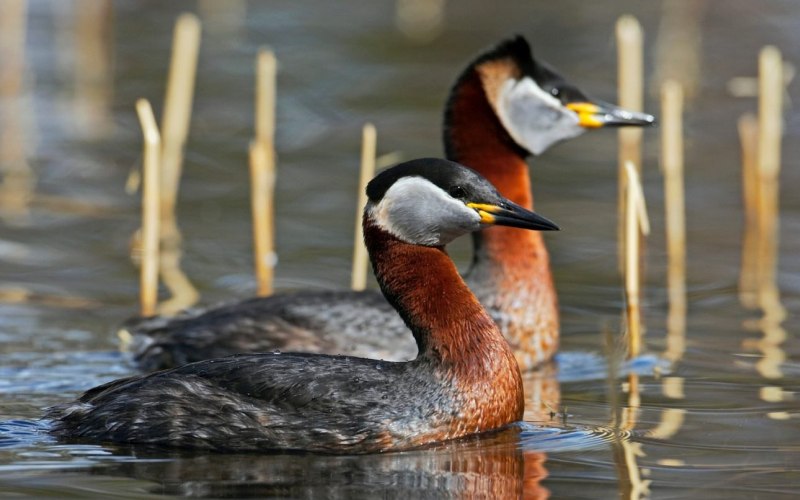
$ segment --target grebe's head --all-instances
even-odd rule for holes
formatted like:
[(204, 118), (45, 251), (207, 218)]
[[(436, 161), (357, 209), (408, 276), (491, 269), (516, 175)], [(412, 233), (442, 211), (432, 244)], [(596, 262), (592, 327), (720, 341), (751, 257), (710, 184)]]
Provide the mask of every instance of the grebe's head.
[(457, 237), (489, 225), (500, 225), (535, 230), (559, 230), (558, 226), (540, 215), (525, 209), (501, 196), (487, 180), (472, 170), (455, 162), (434, 158), (423, 158), (402, 163), (379, 173), (367, 186), (368, 203), (365, 209), (367, 217), (380, 227), (405, 242), (425, 246), (443, 246)]
[(579, 89), (565, 80), (557, 71), (544, 62), (534, 58), (529, 45), (521, 35), (502, 42), (477, 58), (468, 68), (467, 73), (474, 70), (479, 76), (488, 101), (505, 129), (517, 144), (531, 153), (538, 155), (557, 142), (578, 136), (588, 129), (625, 126), (649, 126), (656, 122), (652, 115), (630, 111), (588, 97)]

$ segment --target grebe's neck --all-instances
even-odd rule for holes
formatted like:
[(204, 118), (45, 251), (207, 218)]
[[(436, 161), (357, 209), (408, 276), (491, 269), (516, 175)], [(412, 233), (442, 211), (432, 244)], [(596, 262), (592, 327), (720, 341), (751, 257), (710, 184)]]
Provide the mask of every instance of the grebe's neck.
[[(474, 258), (467, 275), (470, 285), (477, 296), (490, 310), (517, 354), (517, 359), (524, 370), (534, 367), (552, 356), (558, 345), (559, 323), (557, 298), (550, 269), (549, 256), (541, 233), (505, 227), (495, 227), (473, 234)], [(445, 114), (444, 139), (447, 158), (472, 168), (488, 179), (505, 197), (526, 208), (533, 209), (533, 203), (528, 166), (525, 160), (529, 153), (515, 143), (501, 123), (487, 98), (481, 79), (473, 67), (461, 77), (451, 91)]]
[(454, 264), (442, 247), (428, 247), (405, 243), (375, 224), (365, 215), (364, 232), (375, 275), (385, 296), (397, 310), (412, 332), (418, 345), (420, 357), (425, 357), (456, 371), (463, 369), (474, 370), (487, 369), (492, 372), (508, 370), (519, 373), (513, 354), (497, 326), (461, 278)]
[[(473, 68), (462, 76), (451, 91), (445, 115), (444, 135), (445, 147), (448, 159), (464, 164), (475, 170), (489, 180), (503, 196), (528, 209), (533, 209), (533, 201), (526, 157), (529, 153), (515, 143), (501, 123), (488, 100), (479, 75)], [(531, 265), (549, 267), (549, 261), (540, 232), (521, 231), (511, 228), (497, 227), (472, 235), (475, 246), (475, 266), (487, 265), (514, 273), (521, 266), (524, 271), (529, 270)]]

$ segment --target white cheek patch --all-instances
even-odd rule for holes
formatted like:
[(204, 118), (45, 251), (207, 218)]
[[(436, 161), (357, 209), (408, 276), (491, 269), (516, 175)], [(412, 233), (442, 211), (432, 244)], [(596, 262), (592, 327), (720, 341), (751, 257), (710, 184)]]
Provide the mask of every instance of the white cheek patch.
[(496, 107), (496, 111), (503, 126), (517, 143), (534, 154), (540, 154), (557, 142), (580, 135), (585, 130), (580, 126), (577, 114), (563, 106), (559, 100), (545, 91), (530, 77), (525, 77), (520, 80), (508, 79), (500, 87)]
[(480, 215), (462, 202), (451, 197), (441, 189), (429, 181), (420, 177), (407, 177), (397, 181), (389, 188), (380, 202), (371, 207), (370, 214), (378, 226), (402, 240), (414, 244), (430, 246), (445, 245), (457, 237), (480, 228)]

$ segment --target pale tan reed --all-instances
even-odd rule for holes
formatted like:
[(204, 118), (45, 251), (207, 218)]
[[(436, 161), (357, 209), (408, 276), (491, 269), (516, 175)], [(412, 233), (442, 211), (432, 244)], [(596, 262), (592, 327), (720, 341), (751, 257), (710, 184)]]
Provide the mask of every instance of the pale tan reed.
[(200, 22), (194, 14), (183, 13), (178, 19), (175, 25), (171, 59), (162, 119), (163, 148), (162, 155), (162, 218), (173, 218), (183, 159), (183, 150), (188, 134), (193, 99), (195, 76), (199, 50), (201, 29)]
[(781, 53), (776, 47), (768, 46), (762, 49), (759, 58), (759, 117), (758, 140), (758, 162), (760, 185), (759, 199), (760, 209), (759, 229), (760, 233), (759, 258), (761, 269), (759, 273), (759, 304), (767, 315), (781, 321), (785, 315), (780, 300), (777, 284), (777, 269), (779, 234), (779, 178), (781, 159), (783, 81), (783, 66)]
[(682, 123), (683, 105), (683, 88), (676, 80), (666, 80), (662, 86), (661, 97), (662, 102), (661, 131), (661, 168), (664, 178), (666, 235), (668, 260), (667, 283), (669, 302), (667, 348), (667, 358), (676, 361), (683, 355), (686, 311), (686, 240), (684, 186), (684, 156)]
[(625, 169), (626, 179), (625, 248), (625, 287), (627, 307), (628, 357), (633, 358), (640, 354), (642, 341), (640, 301), (640, 275), (639, 252), (639, 239), (645, 228), (649, 229), (649, 223), (642, 219), (640, 213), (645, 212), (644, 203), (644, 198), (639, 177), (632, 163), (628, 162)]
[(269, 296), (273, 290), (274, 269), (276, 262), (274, 220), (274, 196), (276, 173), (275, 148), (274, 150), (277, 63), (273, 52), (267, 49), (261, 49), (257, 55), (256, 64), (255, 129), (255, 138), (250, 147), (249, 153), (251, 177), (251, 195), (253, 224), (255, 269), (257, 284), (257, 296)]
[(742, 190), (745, 218), (739, 287), (740, 304), (749, 309), (754, 309), (758, 307), (760, 230), (759, 228), (760, 186), (757, 155), (758, 151), (758, 121), (755, 115), (748, 113), (741, 116), (738, 122), (738, 130), (741, 144), (742, 166)]
[(180, 15), (175, 25), (171, 60), (162, 120), (161, 207), (160, 237), (162, 253), (160, 261), (160, 273), (164, 283), (171, 293), (171, 297), (160, 305), (160, 312), (164, 314), (173, 314), (194, 304), (199, 298), (199, 293), (180, 267), (182, 237), (178, 227), (175, 211), (183, 158), (183, 152), (189, 128), (193, 98), (195, 77), (200, 41), (200, 22), (194, 14), (185, 14)]
[(358, 198), (358, 204), (356, 210), (356, 217), (351, 284), (352, 289), (357, 291), (366, 289), (368, 263), (368, 256), (363, 239), (362, 212), (367, 201), (366, 186), (375, 173), (376, 151), (376, 129), (370, 122), (363, 126), (362, 138), (361, 165)]
[(249, 154), (251, 181), (251, 203), (253, 222), (255, 269), (257, 284), (257, 295), (261, 297), (270, 295), (273, 290), (273, 278), (275, 261), (274, 244), (274, 213), (273, 209), (275, 174), (274, 169), (271, 169), (268, 159), (270, 155), (264, 144), (258, 141), (253, 141), (250, 146)]
[[(637, 19), (629, 15), (624, 15), (619, 18), (616, 24), (616, 32), (618, 63), (618, 83), (619, 105), (624, 108), (634, 111), (642, 111), (644, 86), (643, 81), (643, 34), (641, 26)], [(624, 223), (626, 210), (625, 199), (625, 176), (624, 171), (626, 162), (632, 162), (639, 173), (641, 171), (642, 143), (642, 129), (638, 127), (624, 127), (619, 130), (618, 176), (619, 180), (618, 193), (618, 215), (620, 223), (618, 227), (619, 263), (620, 271), (624, 268), (625, 257), (624, 250)]]
[(140, 314), (145, 317), (155, 316), (158, 297), (159, 243), (159, 190), (160, 178), (159, 173), (161, 149), (161, 138), (150, 103), (145, 99), (139, 99), (136, 103), (136, 109), (142, 130), (144, 142), (143, 152), (142, 222), (141, 239), (140, 298)]

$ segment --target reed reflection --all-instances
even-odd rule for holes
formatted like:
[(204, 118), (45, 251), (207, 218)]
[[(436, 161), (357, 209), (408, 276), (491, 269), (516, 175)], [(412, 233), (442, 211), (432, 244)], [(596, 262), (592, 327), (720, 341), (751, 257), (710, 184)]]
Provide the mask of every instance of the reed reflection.
[(781, 325), (786, 316), (786, 311), (781, 302), (777, 279), (779, 235), (779, 178), (781, 163), (782, 117), (785, 86), (782, 55), (775, 47), (764, 47), (759, 58), (759, 104), (758, 123), (752, 118), (745, 116), (739, 121), (742, 146), (745, 216), (745, 247), (743, 252), (740, 296), (745, 307), (760, 308), (763, 314), (760, 319), (745, 322), (745, 329), (762, 331), (762, 338), (745, 340), (742, 347), (746, 350), (757, 350), (763, 355), (755, 367), (761, 376), (769, 380), (783, 378), (781, 366), (787, 360), (782, 345), (788, 336)]

